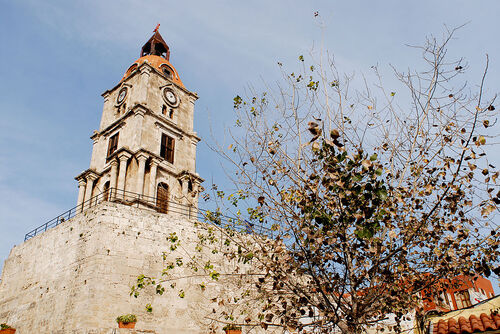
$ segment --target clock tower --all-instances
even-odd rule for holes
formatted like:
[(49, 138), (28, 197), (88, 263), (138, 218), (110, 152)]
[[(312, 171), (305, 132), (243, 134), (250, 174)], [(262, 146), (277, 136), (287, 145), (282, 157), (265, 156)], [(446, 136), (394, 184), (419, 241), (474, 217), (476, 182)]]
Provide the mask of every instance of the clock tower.
[[(202, 291), (200, 286), (205, 278), (191, 276), (191, 269), (186, 266), (175, 268), (183, 278), (176, 282), (176, 288), (159, 295), (153, 286), (144, 290), (138, 298), (130, 296), (131, 287), (137, 283), (138, 276), (159, 277), (168, 263), (177, 263), (179, 254), (166, 254), (171, 245), (165, 241), (174, 236), (182, 241), (182, 254), (195, 254), (219, 265), (221, 275), (235, 271), (231, 263), (206, 249), (197, 249), (200, 237), (212, 228), (198, 219), (198, 194), (202, 180), (196, 172), (196, 147), (200, 139), (193, 130), (194, 106), (198, 96), (186, 89), (176, 69), (170, 62), (170, 50), (156, 28), (154, 34), (142, 48), (140, 58), (131, 65), (117, 84), (102, 94), (104, 102), (100, 126), (92, 135), (93, 145), (90, 166), (76, 177), (79, 186), (77, 207), (69, 210), (28, 233), (24, 242), (13, 248), (3, 267), (0, 280), (0, 322), (6, 322), (22, 333), (98, 334), (117, 333), (116, 316), (132, 313), (138, 316), (137, 333), (207, 333), (209, 326), (213, 326), (211, 318), (213, 309), (210, 300), (232, 286), (223, 280), (208, 282)], [(154, 303), (155, 311), (150, 313), (144, 307)], [(181, 299), (179, 289), (186, 292)]]
[(90, 167), (75, 178), (78, 182), (78, 210), (84, 211), (101, 199), (152, 208), (163, 213), (182, 213), (190, 216), (196, 212), (199, 183), (203, 181), (195, 171), (196, 147), (200, 139), (193, 130), (194, 104), (198, 97), (184, 87), (178, 72), (170, 62), (170, 49), (156, 28), (154, 34), (142, 47), (140, 58), (129, 67), (118, 84), (103, 93), (104, 103), (100, 127), (92, 134), (93, 145)]

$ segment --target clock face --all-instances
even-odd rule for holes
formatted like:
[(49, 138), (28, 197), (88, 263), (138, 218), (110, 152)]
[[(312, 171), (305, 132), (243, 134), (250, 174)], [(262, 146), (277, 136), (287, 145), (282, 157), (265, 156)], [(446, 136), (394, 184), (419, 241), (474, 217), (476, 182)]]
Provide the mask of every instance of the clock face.
[(177, 97), (174, 92), (170, 89), (165, 89), (164, 92), (164, 96), (166, 100), (170, 105), (175, 106), (177, 103)]
[(127, 94), (127, 88), (125, 87), (121, 89), (118, 95), (117, 99), (117, 103), (120, 104), (123, 102)]

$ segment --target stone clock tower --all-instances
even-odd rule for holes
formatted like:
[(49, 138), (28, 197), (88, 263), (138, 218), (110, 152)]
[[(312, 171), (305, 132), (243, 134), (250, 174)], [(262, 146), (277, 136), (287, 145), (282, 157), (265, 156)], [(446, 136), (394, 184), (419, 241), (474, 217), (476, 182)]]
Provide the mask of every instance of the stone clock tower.
[(99, 130), (92, 135), (93, 145), (90, 167), (76, 177), (79, 187), (77, 204), (82, 212), (95, 203), (90, 198), (99, 198), (150, 207), (164, 213), (171, 212), (193, 214), (197, 207), (197, 194), (199, 185), (202, 180), (196, 172), (196, 146), (200, 139), (193, 130), (194, 106), (198, 96), (185, 88), (177, 71), (169, 61), (170, 49), (156, 29), (154, 34), (142, 48), (140, 58), (131, 65), (117, 85), (103, 93), (104, 105)]
[[(206, 224), (196, 222), (198, 194), (202, 180), (196, 172), (196, 146), (200, 139), (193, 130), (194, 104), (198, 96), (185, 88), (177, 71), (169, 61), (170, 49), (156, 29), (154, 34), (142, 48), (141, 57), (129, 67), (117, 85), (104, 93), (104, 104), (100, 126), (92, 135), (93, 144), (90, 168), (76, 176), (79, 185), (77, 206), (27, 234), (24, 242), (14, 247), (4, 265), (0, 282), (0, 323), (4, 322), (16, 328), (20, 334), (41, 333), (74, 334), (151, 333), (208, 333), (207, 314), (211, 316), (210, 294), (223, 292), (229, 285), (218, 282), (207, 282), (205, 291), (200, 290), (199, 282), (186, 273), (186, 278), (176, 283), (187, 293), (181, 300), (174, 290), (159, 295), (149, 289), (137, 299), (130, 296), (130, 290), (141, 274), (152, 276), (159, 275), (169, 261), (177, 261), (164, 256), (169, 236), (176, 235), (183, 242), (182, 249), (189, 254), (195, 252), (200, 233), (210, 229)], [(138, 319), (136, 330), (117, 330), (116, 316), (129, 313), (137, 314)], [(145, 312), (147, 302), (155, 305), (154, 312)], [(207, 258), (217, 256), (212, 253), (206, 253)], [(182, 276), (183, 268), (177, 268)]]

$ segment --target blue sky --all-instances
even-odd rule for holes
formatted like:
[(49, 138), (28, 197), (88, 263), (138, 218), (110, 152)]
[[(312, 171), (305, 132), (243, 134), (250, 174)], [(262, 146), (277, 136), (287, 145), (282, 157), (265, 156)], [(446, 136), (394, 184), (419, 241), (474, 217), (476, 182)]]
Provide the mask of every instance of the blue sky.
[[(225, 182), (219, 161), (205, 144), (210, 141), (210, 123), (216, 137), (223, 138), (225, 126), (230, 126), (233, 120), (232, 99), (251, 84), (258, 85), (263, 81), (272, 82), (279, 76), (278, 60), (293, 69), (298, 56), (322, 44), (335, 55), (339, 68), (359, 73), (368, 72), (372, 65), (378, 64), (386, 68), (391, 63), (403, 68), (411, 67), (418, 63), (418, 53), (404, 45), (422, 43), (428, 34), (442, 35), (444, 24), (451, 27), (470, 22), (457, 35), (450, 52), (469, 61), (473, 80), (478, 81), (486, 53), (490, 54), (489, 93), (497, 92), (500, 86), (500, 46), (498, 42), (500, 1), (399, 1), (380, 0), (376, 1), (292, 1), (288, 0), (260, 1), (150, 1), (128, 0), (116, 1), (18, 0), (14, 1), (0, 0), (0, 169), (0, 268), (13, 245), (22, 243), (25, 233), (75, 205), (77, 194), (77, 184), (73, 177), (89, 167), (91, 148), (90, 134), (98, 127), (102, 109), (101, 93), (115, 85), (129, 66), (138, 58), (141, 46), (151, 35), (156, 24), (161, 23), (160, 32), (171, 49), (171, 59), (186, 87), (199, 94), (195, 115), (195, 129), (203, 139), (198, 148), (197, 169), (207, 184)], [(316, 10), (321, 15), (313, 17)]]

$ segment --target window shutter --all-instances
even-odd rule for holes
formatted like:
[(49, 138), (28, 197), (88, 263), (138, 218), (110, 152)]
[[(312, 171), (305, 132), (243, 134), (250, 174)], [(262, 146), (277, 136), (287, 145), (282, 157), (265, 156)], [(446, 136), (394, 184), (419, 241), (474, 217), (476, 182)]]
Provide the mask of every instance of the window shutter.
[(116, 133), (116, 134), (109, 138), (108, 147), (108, 151), (107, 155), (108, 157), (112, 154), (117, 150), (118, 142), (118, 137), (119, 133)]
[(166, 158), (166, 146), (167, 136), (164, 134), (162, 134), (161, 140), (160, 155), (162, 158)]
[(167, 158), (166, 156), (167, 161), (173, 164), (174, 162), (174, 157), (175, 141), (173, 138), (169, 137), (168, 136), (167, 149)]
[(165, 159), (170, 163), (174, 164), (174, 159), (175, 141), (172, 137), (165, 135), (167, 134), (162, 134), (161, 140), (160, 155), (161, 157)]

